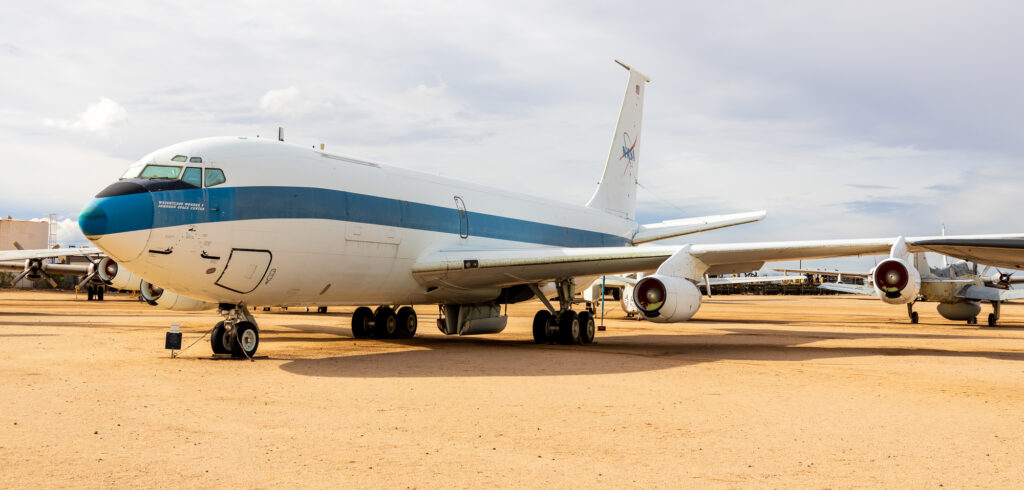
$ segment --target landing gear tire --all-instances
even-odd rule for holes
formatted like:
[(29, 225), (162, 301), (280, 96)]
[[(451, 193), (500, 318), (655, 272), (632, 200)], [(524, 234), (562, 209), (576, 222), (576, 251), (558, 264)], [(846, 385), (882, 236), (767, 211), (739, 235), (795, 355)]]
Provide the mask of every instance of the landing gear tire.
[(395, 333), (395, 338), (411, 338), (416, 334), (418, 322), (417, 316), (413, 308), (407, 306), (399, 309), (396, 316), (397, 322)]
[(533, 334), (534, 342), (540, 344), (547, 343), (549, 327), (552, 320), (552, 314), (547, 310), (540, 310), (535, 315), (533, 322)]
[(394, 312), (390, 307), (383, 306), (378, 308), (374, 315), (374, 325), (372, 333), (374, 338), (382, 339), (393, 338), (397, 329), (397, 318)]
[(560, 315), (559, 322), (558, 338), (560, 343), (568, 345), (580, 343), (581, 334), (580, 321), (578, 315), (574, 312), (569, 310), (564, 312)]
[(95, 286), (89, 285), (91, 286), (87, 286), (87, 301), (92, 301), (94, 300), (95, 290)]
[(996, 326), (998, 320), (995, 314), (989, 314), (988, 317), (988, 325), (991, 326)]
[(212, 350), (214, 354), (227, 354), (231, 353), (231, 348), (232, 342), (228, 331), (225, 327), (223, 321), (217, 323), (212, 331), (210, 340)]
[(104, 286), (97, 286), (96, 293), (96, 298), (99, 302), (104, 300), (104, 296), (105, 288)]
[(256, 325), (246, 321), (236, 323), (234, 330), (234, 335), (232, 335), (232, 348), (231, 352), (234, 357), (243, 357), (252, 358), (257, 350), (259, 343), (259, 334)]
[(969, 325), (973, 325), (978, 323), (977, 317), (972, 317), (967, 320), (967, 322)]
[(327, 307), (323, 306), (317, 308), (317, 312), (323, 314), (323, 313), (327, 313)]
[(351, 329), (354, 338), (366, 338), (370, 337), (371, 331), (370, 323), (373, 316), (372, 311), (367, 307), (359, 307), (353, 312)]
[(917, 312), (912, 312), (910, 315), (910, 320), (912, 324), (917, 324), (919, 321), (919, 316)]
[(596, 327), (593, 314), (590, 312), (583, 312), (578, 315), (578, 318), (580, 326), (580, 342), (583, 344), (589, 344), (593, 342), (595, 337)]

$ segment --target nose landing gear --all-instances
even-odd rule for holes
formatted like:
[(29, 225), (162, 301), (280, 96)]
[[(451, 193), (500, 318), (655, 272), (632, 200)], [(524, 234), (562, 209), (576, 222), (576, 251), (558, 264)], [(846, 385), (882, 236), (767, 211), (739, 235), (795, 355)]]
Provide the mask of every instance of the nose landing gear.
[(259, 330), (255, 320), (244, 305), (221, 305), (218, 311), (226, 320), (217, 323), (211, 334), (211, 347), (214, 354), (229, 354), (237, 358), (252, 358), (258, 349), (259, 341)]

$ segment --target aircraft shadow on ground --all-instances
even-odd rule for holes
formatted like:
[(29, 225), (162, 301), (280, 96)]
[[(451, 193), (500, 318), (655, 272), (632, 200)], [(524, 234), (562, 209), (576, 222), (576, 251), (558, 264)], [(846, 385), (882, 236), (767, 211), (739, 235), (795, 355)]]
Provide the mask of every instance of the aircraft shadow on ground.
[[(598, 343), (586, 346), (538, 345), (530, 341), (477, 337), (470, 338), (426, 337), (407, 340), (370, 340), (345, 337), (328, 341), (377, 342), (407, 345), (418, 349), (355, 354), (312, 359), (294, 359), (284, 363), (280, 369), (293, 374), (321, 377), (384, 378), (424, 377), (504, 377), (582, 375), (644, 372), (724, 360), (741, 361), (786, 362), (873, 356), (933, 356), (955, 358), (983, 358), (1010, 361), (1024, 361), (1024, 352), (1000, 351), (965, 351), (937, 348), (856, 346), (836, 347), (805, 345), (829, 339), (885, 338), (890, 339), (954, 339), (966, 337), (919, 334), (837, 334), (833, 332), (763, 331), (741, 329), (724, 335), (640, 335), (599, 337)], [(300, 341), (316, 340), (292, 335), (288, 338)]]

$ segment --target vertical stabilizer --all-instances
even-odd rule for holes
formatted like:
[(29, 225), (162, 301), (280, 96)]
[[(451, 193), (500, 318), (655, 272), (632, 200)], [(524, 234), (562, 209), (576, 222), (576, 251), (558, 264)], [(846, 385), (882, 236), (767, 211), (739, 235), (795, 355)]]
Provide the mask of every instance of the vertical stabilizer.
[(631, 220), (635, 219), (636, 195), (643, 101), (646, 83), (650, 82), (649, 78), (617, 60), (615, 61), (628, 70), (630, 75), (607, 162), (598, 188), (586, 206), (601, 210)]

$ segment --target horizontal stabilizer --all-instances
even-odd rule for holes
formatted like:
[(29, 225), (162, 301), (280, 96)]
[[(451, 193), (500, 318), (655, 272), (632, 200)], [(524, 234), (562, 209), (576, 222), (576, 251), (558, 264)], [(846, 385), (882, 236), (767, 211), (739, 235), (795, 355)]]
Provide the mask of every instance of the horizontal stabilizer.
[(671, 220), (645, 225), (640, 225), (633, 238), (634, 245), (710, 230), (759, 221), (766, 217), (766, 210), (761, 211), (723, 215), (718, 215)]

